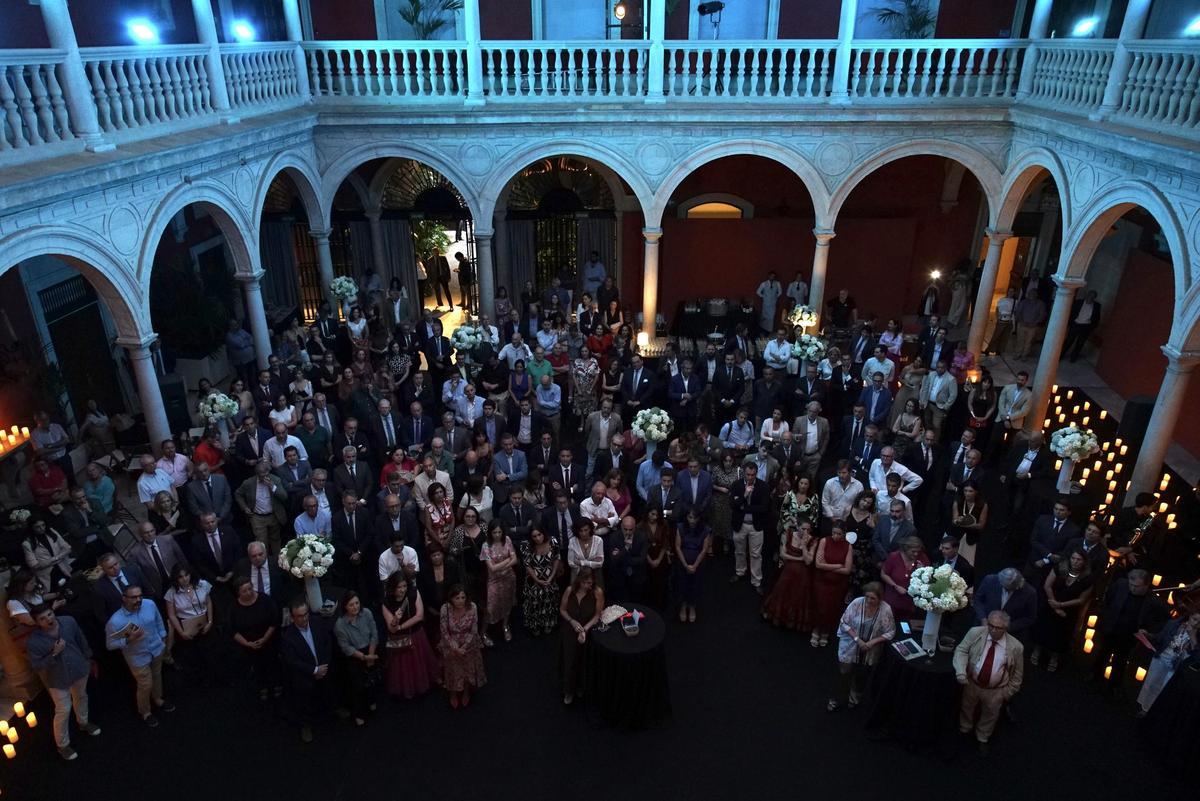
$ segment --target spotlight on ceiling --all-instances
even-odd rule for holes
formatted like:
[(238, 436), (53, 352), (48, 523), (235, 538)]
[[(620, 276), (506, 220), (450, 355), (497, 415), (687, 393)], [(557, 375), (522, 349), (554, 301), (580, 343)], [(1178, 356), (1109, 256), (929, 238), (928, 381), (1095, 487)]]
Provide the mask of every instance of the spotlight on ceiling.
[(1079, 37), (1087, 37), (1092, 35), (1098, 27), (1100, 21), (1098, 17), (1095, 16), (1082, 19), (1076, 23), (1072, 29), (1072, 36)]
[(255, 41), (256, 37), (256, 32), (254, 27), (248, 22), (244, 20), (235, 20), (231, 25), (230, 29), (233, 36), (239, 43), (247, 43)]
[(720, 0), (714, 0), (711, 2), (706, 2), (699, 4), (697, 10), (700, 15), (705, 16), (717, 14), (723, 10), (726, 4)]
[(147, 45), (159, 43), (160, 39), (159, 33), (157, 27), (149, 19), (143, 18), (134, 18), (126, 22), (126, 30), (131, 39), (137, 44)]
[(618, 1), (613, 8), (613, 15), (618, 21), (622, 21), (625, 19), (627, 12), (627, 8), (625, 2)]
[(1197, 16), (1190, 21), (1183, 31), (1184, 36), (1200, 36), (1200, 16)]

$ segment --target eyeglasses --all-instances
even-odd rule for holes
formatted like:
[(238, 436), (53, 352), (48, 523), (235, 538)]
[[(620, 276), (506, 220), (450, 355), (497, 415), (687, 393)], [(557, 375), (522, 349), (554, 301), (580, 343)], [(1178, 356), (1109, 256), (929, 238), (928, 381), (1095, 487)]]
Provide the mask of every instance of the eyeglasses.
[(139, 594), (134, 596), (128, 595), (123, 596), (125, 600), (138, 601), (142, 600), (143, 596)]

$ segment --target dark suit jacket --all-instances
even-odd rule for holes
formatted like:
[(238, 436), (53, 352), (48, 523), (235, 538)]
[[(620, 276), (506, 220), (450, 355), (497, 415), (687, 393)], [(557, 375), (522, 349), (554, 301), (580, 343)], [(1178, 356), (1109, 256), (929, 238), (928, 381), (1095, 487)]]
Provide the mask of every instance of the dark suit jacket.
[(663, 518), (677, 523), (683, 518), (684, 508), (681, 492), (677, 484), (672, 486), (664, 502), (661, 484), (650, 489), (647, 498), (647, 509), (657, 509), (661, 511)]
[(1055, 554), (1059, 556), (1065, 556), (1066, 552), (1065, 548), (1070, 541), (1080, 537), (1080, 532), (1076, 524), (1069, 519), (1063, 522), (1057, 535), (1054, 530), (1054, 519), (1052, 515), (1047, 514), (1039, 516), (1033, 525), (1029, 555), (1030, 564), (1042, 559), (1048, 554)]
[(216, 578), (232, 571), (243, 552), (239, 537), (233, 529), (218, 526), (221, 544), (221, 562), (219, 566), (206, 536), (201, 530), (192, 534), (190, 551), (192, 558), (192, 567), (200, 577), (215, 585)]
[(582, 517), (577, 503), (569, 502), (567, 507), (568, 521), (568, 530), (562, 530), (559, 511), (556, 505), (552, 504), (548, 506), (542, 511), (541, 524), (543, 529), (549, 537), (557, 539), (561, 551), (565, 551), (570, 538), (574, 534), (570, 527), (579, 522)]
[[(973, 587), (975, 582), (975, 569), (971, 562), (960, 554), (955, 561), (954, 569), (966, 583), (968, 587)], [(945, 558), (939, 560), (937, 567), (946, 563)]]
[[(399, 532), (404, 538), (405, 544), (413, 548), (420, 553), (424, 551), (424, 545), (419, 524), (413, 514), (402, 509), (398, 519)], [(384, 549), (390, 547), (392, 534), (395, 529), (390, 516), (385, 510), (374, 519), (374, 540), (380, 551), (372, 555), (376, 559)]]
[[(934, 340), (930, 339), (922, 349), (921, 354), (925, 364), (931, 371), (937, 366), (933, 360)], [(956, 347), (955, 343), (948, 339), (942, 344), (938, 359), (944, 360), (949, 365), (951, 361)]]
[(274, 473), (283, 483), (284, 490), (288, 493), (289, 499), (293, 499), (310, 483), (312, 468), (307, 462), (299, 461), (294, 469), (297, 477), (293, 477), (292, 469), (286, 463), (274, 469)]
[(894, 524), (889, 514), (890, 509), (882, 509), (872, 541), (875, 556), (881, 563), (891, 553), (898, 549), (898, 543), (904, 538), (916, 534), (916, 530), (912, 522), (903, 517), (898, 524)]
[[(603, 480), (614, 468), (614, 458), (610, 449), (606, 449), (596, 455), (593, 467), (593, 480)], [(617, 459), (616, 467), (624, 476), (627, 487), (635, 473), (636, 468), (633, 457), (623, 452)]]
[[(342, 430), (341, 419), (341, 415), (335, 406), (327, 398), (326, 409), (328, 413), (330, 428), (330, 439), (331, 445), (334, 438), (338, 436)], [(321, 426), (321, 419), (316, 408), (311, 406), (308, 410), (312, 412), (317, 421), (317, 425)]]
[(436, 425), (432, 418), (428, 415), (423, 414), (419, 422), (419, 438), (416, 436), (418, 432), (416, 425), (418, 421), (410, 416), (403, 417), (397, 430), (400, 445), (406, 449), (415, 445), (420, 445), (424, 450), (428, 450), (431, 444)]
[[(496, 450), (499, 450), (501, 440), (504, 434), (507, 430), (507, 422), (504, 416), (498, 413), (494, 413), (495, 427), (495, 442)], [(486, 436), (487, 432), (486, 423), (486, 418), (482, 416), (475, 420), (473, 427), (473, 432), (478, 435), (482, 435)]]
[(440, 426), (434, 430), (434, 438), (440, 438), (444, 441), (445, 450), (451, 454), (455, 461), (460, 461), (465, 453), (472, 446), (472, 435), (465, 426), (456, 425), (447, 431), (444, 426)]
[[(381, 416), (377, 410), (368, 417), (368, 438), (372, 443), (375, 453), (375, 462), (381, 464), (387, 453), (387, 438)], [(396, 445), (402, 445), (401, 432), (401, 417), (394, 412), (388, 412), (392, 422), (394, 441)]]
[(869, 445), (863, 437), (854, 442), (849, 454), (855, 472), (864, 475), (868, 472), (872, 462), (879, 457), (883, 447), (878, 438)]
[[(530, 430), (530, 442), (536, 448), (540, 442), (541, 433), (545, 430), (547, 423), (545, 416), (534, 409), (531, 413)], [(505, 421), (505, 432), (511, 434), (516, 440), (521, 422), (521, 417), (518, 409), (516, 413), (510, 414)], [(557, 448), (554, 455), (557, 456)]]
[(271, 433), (259, 427), (256, 433), (258, 448), (257, 454), (252, 446), (252, 439), (255, 435), (250, 432), (242, 432), (237, 435), (234, 442), (234, 452), (239, 464), (244, 467), (256, 462), (264, 456), (262, 446), (271, 437)]
[(521, 506), (520, 523), (518, 523), (518, 516), (511, 503), (505, 503), (499, 512), (499, 518), (506, 532), (516, 543), (528, 541), (531, 528), (541, 520), (536, 508), (530, 502), (522, 501)]
[[(1037, 594), (1035, 588), (1027, 582), (1010, 597), (1003, 609), (1011, 618), (1009, 630), (1014, 636), (1018, 636), (1032, 625), (1037, 615)], [(976, 593), (973, 602), (977, 623), (984, 620), (990, 612), (1001, 609), (1003, 587), (1000, 583), (998, 574), (992, 574), (985, 577), (976, 589)]]
[[(280, 635), (280, 652), (281, 658), (288, 671), (293, 688), (302, 693), (309, 692), (316, 680), (314, 672), (319, 665), (330, 665), (334, 654), (334, 640), (331, 624), (310, 610), (309, 626), (313, 636), (313, 642), (317, 657), (314, 660), (313, 652), (295, 626), (287, 626), (282, 629)], [(331, 677), (328, 673), (323, 681), (330, 681)]]
[(257, 378), (253, 382), (250, 390), (257, 414), (258, 420), (266, 420), (268, 414), (274, 407), (275, 401), (279, 396), (288, 394), (286, 386), (279, 383), (277, 379), (273, 377), (265, 394)]
[(921, 442), (910, 447), (905, 456), (905, 466), (917, 473), (924, 481), (922, 487), (918, 488), (917, 493), (932, 485), (933, 477), (937, 475), (943, 467), (945, 462), (945, 455), (943, 450), (936, 445), (931, 447), (932, 464), (928, 465), (925, 459)]
[(212, 473), (211, 478), (213, 492), (211, 501), (204, 483), (194, 479), (183, 486), (181, 494), (185, 507), (194, 519), (198, 519), (201, 514), (211, 512), (217, 515), (221, 525), (226, 526), (232, 525), (233, 494), (229, 483), (225, 476)]
[(427, 382), (418, 393), (412, 381), (406, 383), (401, 392), (402, 410), (407, 413), (413, 401), (421, 402), (423, 412), (427, 413), (434, 409), (439, 401), (438, 392)]
[[(268, 576), (270, 585), (269, 597), (281, 607), (286, 606), (292, 599), (297, 583), (289, 573), (285, 573), (279, 566), (275, 558), (269, 556), (263, 566)], [(235, 576), (245, 576), (255, 581), (254, 572), (249, 562), (249, 558), (244, 556), (235, 564), (234, 569)], [(257, 591), (257, 582), (253, 585)]]
[[(618, 528), (611, 531), (605, 546), (605, 570), (610, 575), (621, 574), (621, 579), (636, 587), (645, 581), (648, 543), (645, 533), (639, 528), (635, 532), (628, 549), (623, 535)], [(614, 549), (618, 551), (616, 555), (612, 553)]]
[[(354, 490), (358, 499), (367, 501), (368, 505), (372, 505), (375, 493), (375, 473), (369, 465), (360, 460), (356, 463), (355, 474), (352, 478), (346, 464), (340, 464), (332, 473), (332, 483), (336, 496), (336, 508), (341, 509), (341, 496), (345, 491)], [(330, 498), (332, 509), (334, 505), (334, 499)]]
[[(1097, 327), (1101, 319), (1102, 313), (1102, 306), (1100, 302), (1094, 300), (1093, 305), (1091, 322), (1083, 326), (1086, 330), (1090, 331)], [(1071, 325), (1075, 325), (1075, 322), (1082, 308), (1084, 300), (1080, 298), (1073, 301), (1069, 320)]]
[(754, 418), (770, 418), (774, 408), (781, 408), (786, 419), (790, 406), (786, 395), (787, 389), (783, 381), (777, 377), (774, 381), (768, 382), (762, 378), (755, 380), (753, 388), (752, 411)]
[(727, 373), (727, 367), (722, 363), (718, 367), (712, 383), (714, 394), (714, 401), (729, 400), (734, 401), (734, 409), (739, 404), (745, 388), (745, 375), (741, 368), (736, 366), (731, 368), (732, 373)]
[(797, 414), (806, 407), (808, 403), (813, 401), (821, 403), (824, 408), (827, 404), (828, 383), (819, 378), (813, 379), (811, 386), (807, 376), (796, 376), (789, 387), (793, 404), (792, 408)]
[[(702, 377), (695, 372), (685, 378), (682, 371), (677, 375), (670, 377), (668, 385), (668, 398), (670, 402), (670, 410), (673, 415), (685, 417), (695, 417), (699, 412), (700, 396), (704, 389), (704, 382)], [(685, 405), (682, 400), (682, 394), (687, 394), (692, 397)]]
[(861, 422), (858, 436), (853, 435), (855, 422), (852, 413), (843, 417), (839, 431), (839, 442), (837, 454), (839, 458), (847, 458), (851, 456), (852, 448), (855, 442), (860, 443), (868, 421), (865, 416)]
[[(1121, 577), (1114, 582), (1106, 593), (1098, 628), (1101, 635), (1108, 636), (1115, 634), (1131, 634), (1134, 632), (1117, 632), (1115, 628), (1121, 612), (1131, 597), (1127, 578)], [(1169, 615), (1166, 606), (1159, 596), (1149, 593), (1143, 605), (1135, 622), (1136, 629), (1144, 629), (1152, 634), (1158, 633), (1166, 623)]]
[(342, 451), (345, 446), (352, 446), (356, 448), (360, 461), (372, 458), (372, 452), (370, 439), (363, 431), (360, 423), (360, 427), (355, 433), (352, 439), (343, 432), (339, 432), (332, 437), (330, 445), (331, 449), (330, 463), (340, 465), (342, 461)]
[(630, 368), (625, 371), (621, 379), (620, 386), (621, 396), (624, 402), (636, 401), (640, 404), (639, 409), (645, 409), (652, 400), (655, 389), (654, 372), (643, 364), (637, 387), (633, 386), (634, 369)]
[[(122, 605), (122, 594), (106, 575), (102, 575), (93, 585), (93, 609), (102, 626), (106, 624), (111, 617)], [(142, 587), (144, 592), (147, 596), (152, 596), (151, 588), (146, 578), (136, 564), (132, 562), (125, 562), (121, 568), (129, 585), (136, 585)]]
[(712, 496), (712, 482), (710, 473), (702, 469), (697, 478), (697, 494), (693, 498), (692, 479), (690, 471), (686, 470), (677, 472), (674, 485), (680, 494), (679, 504), (684, 514), (693, 508), (698, 510), (702, 515), (707, 512)]
[[(163, 597), (165, 589), (149, 547), (141, 541), (129, 551), (129, 559), (134, 562), (145, 578), (148, 585), (149, 594), (159, 598)], [(156, 538), (159, 554), (169, 578), (177, 564), (187, 564), (187, 560), (174, 536), (167, 534), (160, 534)]]
[[(442, 336), (425, 342), (424, 352), (431, 374), (439, 375), (451, 369), (454, 350), (448, 337)], [(440, 361), (435, 343), (440, 342), (441, 351)]]
[[(953, 483), (956, 489), (961, 489), (964, 483), (964, 474), (966, 469), (965, 462), (962, 462), (957, 465), (951, 467), (947, 480)], [(983, 466), (978, 465), (971, 470), (969, 480), (979, 486), (983, 486), (987, 473)]]
[(548, 472), (558, 461), (558, 448), (553, 445), (547, 451), (541, 446), (540, 441), (528, 450), (527, 455), (527, 463), (529, 469), (537, 468), (544, 477)]
[(61, 533), (71, 546), (77, 557), (81, 554), (86, 545), (87, 538), (91, 535), (96, 535), (107, 544), (110, 539), (106, 527), (109, 519), (101, 512), (95, 509), (83, 515), (72, 503), (64, 506), (63, 512), (54, 518), (52, 523), (53, 527)]
[(735, 532), (740, 527), (744, 514), (751, 514), (753, 518), (753, 527), (758, 530), (764, 530), (768, 521), (769, 491), (766, 481), (755, 480), (751, 493), (747, 496), (745, 479), (741, 478), (730, 487), (730, 502), (733, 514), (733, 524)]
[(876, 392), (873, 385), (864, 389), (858, 398), (858, 402), (864, 406), (867, 412), (866, 416), (868, 420), (884, 429), (893, 400), (892, 392), (885, 386), (878, 391), (879, 399), (875, 401), (874, 416), (872, 416), (872, 404)]
[(544, 475), (544, 482), (547, 487), (547, 503), (553, 496), (552, 484), (557, 483), (568, 493), (573, 503), (578, 504), (586, 497), (590, 488), (587, 483), (586, 464), (580, 464), (573, 461), (570, 467), (570, 484), (565, 479), (562, 465), (556, 461), (546, 471)]
[(346, 513), (340, 510), (331, 514), (331, 539), (334, 549), (336, 562), (347, 564), (351, 554), (356, 551), (362, 554), (363, 565), (372, 565), (384, 548), (376, 540), (376, 529), (368, 513), (361, 509), (354, 512), (354, 525), (349, 524)]

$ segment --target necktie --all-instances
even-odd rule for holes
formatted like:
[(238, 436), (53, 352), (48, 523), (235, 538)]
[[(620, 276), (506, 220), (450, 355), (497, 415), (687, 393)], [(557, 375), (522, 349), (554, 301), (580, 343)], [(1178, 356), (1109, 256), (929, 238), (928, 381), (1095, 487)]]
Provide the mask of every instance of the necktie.
[(954, 462), (957, 464), (961, 462), (965, 453), (966, 446), (961, 444), (956, 454)]
[(872, 392), (871, 415), (873, 420), (876, 416), (876, 410), (880, 394), (877, 390)]
[(972, 468), (966, 467), (963, 472), (963, 476), (962, 480), (964, 484), (968, 482)]
[(523, 518), (522, 509), (520, 505), (516, 505), (515, 509), (517, 520), (517, 526), (520, 527), (523, 523)]
[(296, 483), (299, 480), (298, 469), (297, 467), (291, 467), (291, 471), (293, 475), (293, 479)]
[(1055, 520), (1053, 528), (1054, 528), (1054, 534), (1057, 535), (1060, 533), (1062, 522), (1063, 521)]
[(169, 572), (167, 571), (160, 555), (157, 542), (151, 544), (151, 554), (161, 579), (165, 583), (169, 583), (170, 579)]
[(347, 512), (347, 521), (351, 528), (352, 532), (352, 539), (356, 541), (356, 523), (354, 514), (351, 512)]
[(214, 497), (211, 479), (205, 481), (206, 490), (211, 504), (214, 502)]
[(560, 537), (565, 538), (569, 529), (565, 510), (560, 512)]
[(564, 473), (564, 487), (569, 489), (571, 485), (570, 474), (570, 467), (566, 466), (563, 471)]
[(355, 465), (352, 463), (349, 467), (349, 474), (353, 481), (356, 477), (356, 472)]
[(986, 654), (976, 679), (978, 684), (983, 687), (987, 688), (991, 686), (993, 667), (994, 669), (995, 645), (995, 641), (991, 640)]
[(924, 452), (927, 469), (931, 469), (932, 465), (932, 453), (929, 447), (926, 445), (924, 448)]
[(117, 581), (120, 589), (122, 593), (128, 588), (129, 584), (125, 577), (122, 571), (118, 576)]
[(414, 423), (415, 442), (422, 442), (422, 422), (419, 418)]
[(382, 416), (387, 440), (387, 444), (389, 448), (393, 447), (395, 443), (394, 432), (392, 421), (390, 416)]
[(662, 500), (662, 507), (665, 511), (667, 508), (668, 492), (665, 488), (661, 490)]
[(209, 535), (209, 540), (210, 548), (213, 552), (214, 558), (219, 569), (223, 567), (221, 555), (221, 549), (218, 531)]
[(864, 445), (862, 455), (862, 459), (865, 463), (868, 453), (870, 446), (870, 442), (864, 442)]
[(263, 567), (259, 566), (257, 569), (257, 592), (265, 594), (265, 588), (263, 576)]
[(855, 419), (853, 426), (852, 440), (856, 439), (860, 436), (861, 430), (861, 421)]
[(319, 410), (320, 422), (322, 426), (328, 431), (333, 431), (329, 420), (327, 408)]

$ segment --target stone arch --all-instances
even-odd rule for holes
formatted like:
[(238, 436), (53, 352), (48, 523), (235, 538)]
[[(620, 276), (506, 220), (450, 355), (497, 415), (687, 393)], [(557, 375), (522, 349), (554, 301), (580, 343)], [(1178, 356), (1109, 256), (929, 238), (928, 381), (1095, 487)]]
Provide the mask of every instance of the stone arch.
[[(613, 198), (615, 211), (627, 211), (625, 191), (621, 184), (621, 179), (616, 172), (604, 164), (589, 159), (589, 164), (605, 182)], [(493, 210), (493, 216), (498, 211), (506, 209), (513, 182), (522, 167), (505, 181), (503, 188), (497, 196)], [(639, 205), (640, 211), (640, 201), (637, 197), (633, 198)]]
[(267, 163), (261, 174), (261, 179), (251, 207), (256, 226), (261, 223), (262, 213), (270, 187), (279, 173), (286, 173), (293, 182), (305, 211), (310, 226), (315, 230), (323, 230), (329, 226), (324, 219), (324, 212), (318, 192), (321, 185), (320, 178), (310, 164), (298, 154), (294, 152), (286, 152), (276, 156)]
[[(383, 140), (351, 149), (340, 156), (322, 172), (320, 188), (321, 207), (327, 219), (331, 211), (334, 197), (341, 184), (364, 162), (382, 158), (405, 158), (420, 162), (436, 170), (453, 183), (465, 200), (474, 220), (483, 219), (480, 214), (481, 204), (476, 196), (476, 185), (465, 176), (458, 167), (448, 161), (441, 153), (414, 145), (408, 140)], [(363, 197), (365, 202), (371, 198), (368, 190)], [(361, 192), (363, 188), (356, 188), (355, 192)]]
[(42, 225), (24, 229), (0, 240), (0, 276), (23, 261), (40, 256), (55, 256), (63, 258), (82, 274), (103, 300), (113, 319), (121, 337), (141, 341), (153, 335), (149, 314), (148, 293), (142, 290), (133, 264), (104, 246), (93, 231), (72, 225)]
[(802, 181), (809, 193), (816, 215), (815, 228), (827, 228), (833, 218), (827, 215), (830, 199), (825, 184), (819, 171), (799, 152), (773, 142), (761, 140), (729, 140), (705, 146), (689, 154), (664, 177), (646, 216), (646, 227), (658, 227), (672, 194), (685, 179), (699, 168), (713, 161), (730, 156), (759, 156), (778, 163), (791, 171)]
[(614, 186), (614, 178), (618, 177), (628, 183), (643, 212), (647, 209), (652, 193), (640, 169), (624, 156), (614, 151), (580, 140), (553, 140), (539, 143), (506, 155), (503, 160), (493, 166), (480, 199), (481, 207), (486, 216), (480, 219), (490, 221), (495, 212), (499, 200), (511, 181), (522, 169), (539, 160), (556, 156), (575, 156), (594, 164), (609, 183), (615, 202), (619, 203), (624, 193), (619, 187), (619, 181)]
[(1048, 173), (1057, 186), (1063, 231), (1068, 230), (1073, 220), (1071, 210), (1066, 169), (1058, 155), (1044, 148), (1038, 147), (1023, 151), (1010, 165), (1004, 176), (999, 205), (995, 215), (995, 225), (998, 230), (1011, 231), (1012, 224), (1027, 194), (1043, 173)]
[(959, 162), (972, 174), (981, 185), (989, 210), (989, 226), (994, 223), (1001, 193), (1002, 179), (1000, 170), (986, 154), (963, 144), (943, 139), (916, 139), (883, 148), (865, 158), (840, 180), (830, 199), (828, 227), (833, 228), (841, 208), (854, 189), (867, 177), (883, 165), (911, 156), (939, 156)]
[(235, 274), (250, 275), (256, 273), (259, 262), (258, 249), (258, 227), (246, 219), (242, 205), (227, 188), (213, 181), (178, 188), (161, 200), (148, 220), (143, 232), (143, 238), (137, 262), (137, 276), (141, 285), (148, 288), (154, 259), (162, 234), (170, 220), (186, 206), (196, 204), (206, 209), (213, 217), (225, 238), (234, 259)]

